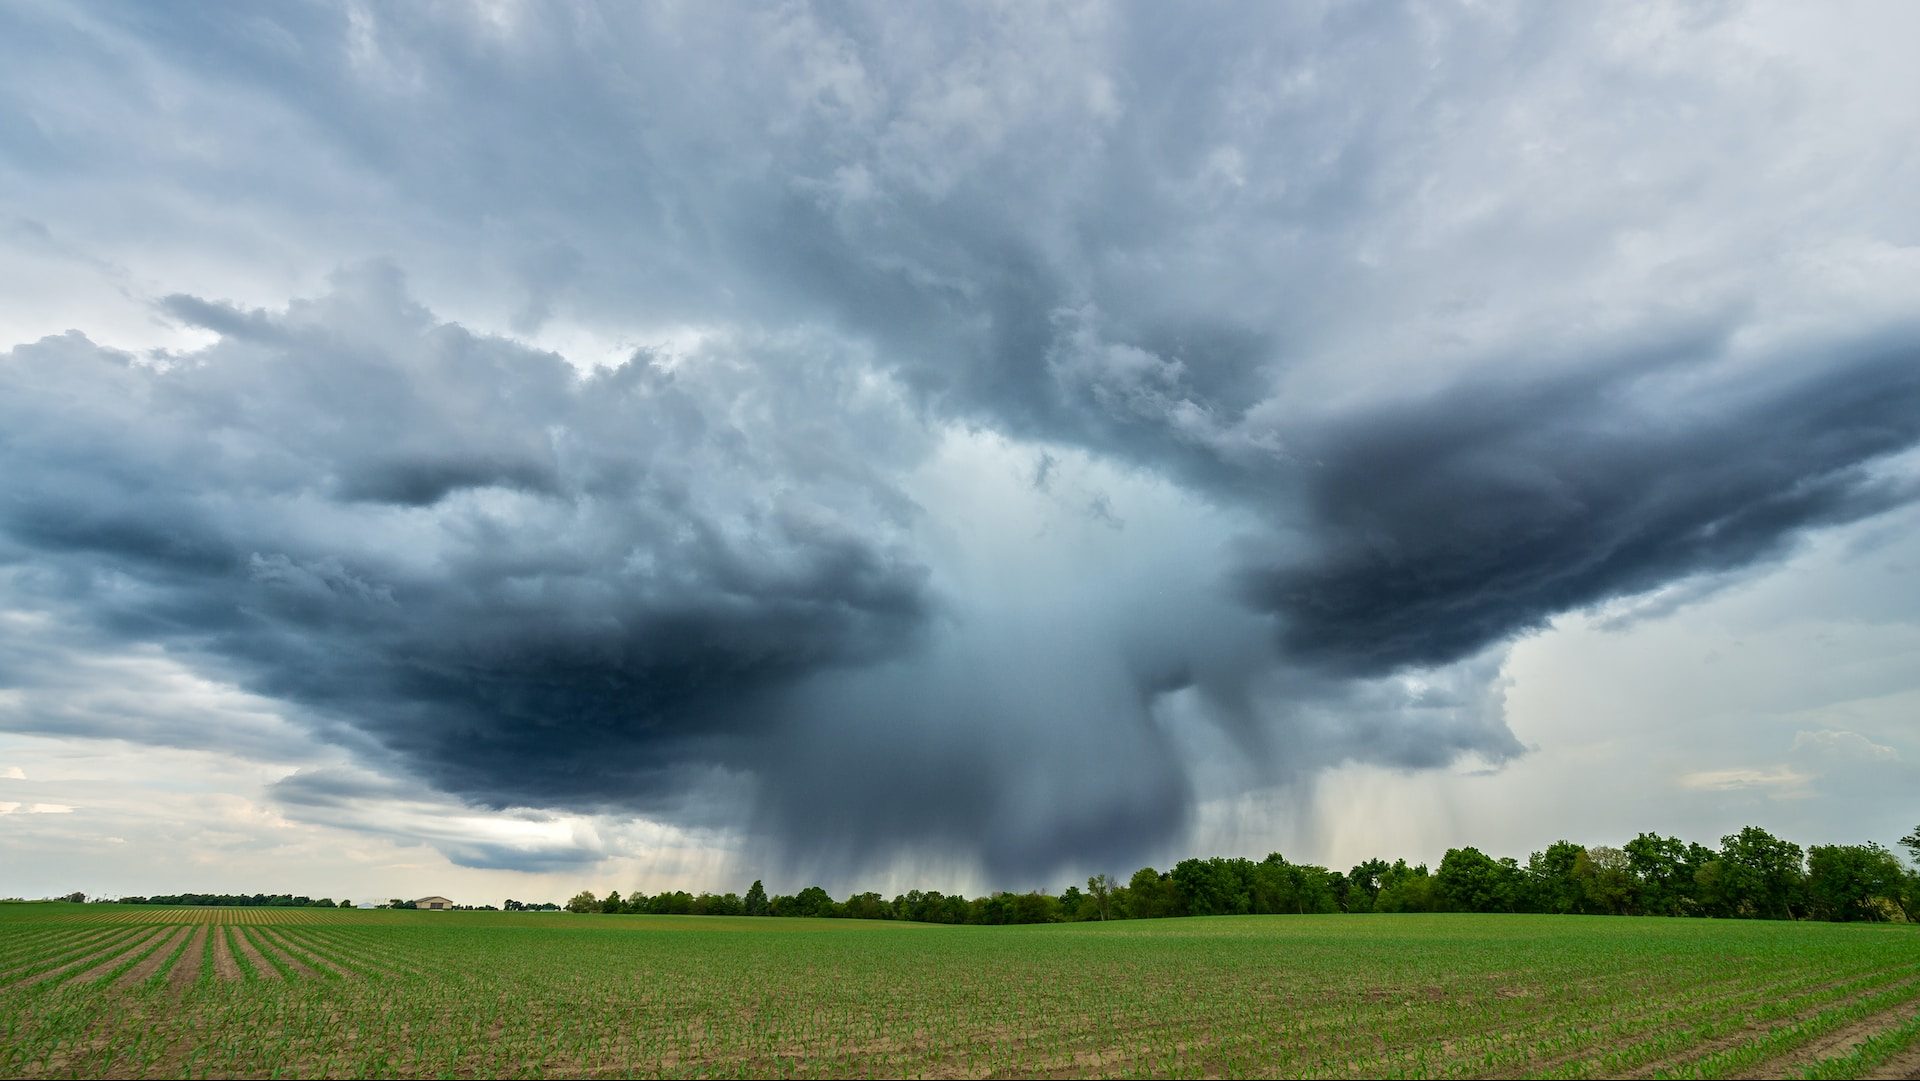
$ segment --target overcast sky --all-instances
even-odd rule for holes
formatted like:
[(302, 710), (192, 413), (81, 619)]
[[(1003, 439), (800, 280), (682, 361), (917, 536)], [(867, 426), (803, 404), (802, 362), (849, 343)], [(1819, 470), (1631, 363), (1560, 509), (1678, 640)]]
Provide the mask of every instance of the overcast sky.
[(0, 894), (218, 890), (562, 900), (576, 889), (969, 889), (1050, 887), (1197, 854), (1266, 854), (1344, 867), (1374, 854), (1432, 860), (1455, 844), (1521, 857), (1559, 838), (1616, 844), (1645, 829), (1709, 842), (1748, 823), (1809, 843), (1895, 840), (1920, 813), (1920, 65), (1920, 6), (1890, 5), (1082, 5), (38, 4), (0, 11)]

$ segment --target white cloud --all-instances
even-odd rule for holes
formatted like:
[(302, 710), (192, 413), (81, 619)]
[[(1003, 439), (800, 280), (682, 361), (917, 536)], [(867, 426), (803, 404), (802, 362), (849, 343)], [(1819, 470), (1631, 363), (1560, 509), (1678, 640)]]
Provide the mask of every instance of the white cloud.
[(1804, 795), (1813, 776), (1785, 766), (1762, 768), (1741, 768), (1699, 771), (1683, 774), (1678, 781), (1683, 788), (1701, 791), (1733, 791), (1749, 789), (1762, 790), (1781, 797)]
[(1856, 732), (1837, 730), (1802, 731), (1795, 733), (1793, 749), (1796, 753), (1807, 752), (1814, 755), (1838, 758), (1892, 761), (1900, 757), (1894, 748), (1877, 743)]
[(70, 805), (55, 803), (40, 803), (24, 804), (14, 801), (0, 802), (0, 814), (64, 815), (73, 813), (76, 808)]

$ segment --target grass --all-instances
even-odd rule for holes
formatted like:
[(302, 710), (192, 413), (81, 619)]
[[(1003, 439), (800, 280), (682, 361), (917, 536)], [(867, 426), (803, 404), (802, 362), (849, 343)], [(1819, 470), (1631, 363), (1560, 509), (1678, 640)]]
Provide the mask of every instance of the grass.
[[(1525, 916), (1240, 917), (1004, 928), (737, 918), (8, 905), (0, 908), (0, 1076), (755, 1076), (1582, 1077), (1861, 1076), (1920, 1047), (1920, 927)], [(204, 923), (228, 940), (238, 971), (216, 971), (212, 936), (173, 941), (163, 924)], [(151, 977), (114, 982), (151, 955), (165, 958)], [(256, 971), (239, 944), (244, 938), (271, 971)]]

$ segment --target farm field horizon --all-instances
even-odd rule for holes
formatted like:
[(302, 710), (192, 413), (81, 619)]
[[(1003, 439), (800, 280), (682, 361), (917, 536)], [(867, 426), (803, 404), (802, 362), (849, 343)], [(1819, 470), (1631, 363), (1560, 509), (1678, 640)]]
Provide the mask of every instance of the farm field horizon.
[(1422, 1077), (1908, 1077), (1920, 1072), (1920, 935), (1913, 926), (1513, 915), (1246, 916), (1000, 927), (847, 920), (51, 904), (0, 905), (0, 1072), (6, 1076), (211, 1077), (907, 1076)]

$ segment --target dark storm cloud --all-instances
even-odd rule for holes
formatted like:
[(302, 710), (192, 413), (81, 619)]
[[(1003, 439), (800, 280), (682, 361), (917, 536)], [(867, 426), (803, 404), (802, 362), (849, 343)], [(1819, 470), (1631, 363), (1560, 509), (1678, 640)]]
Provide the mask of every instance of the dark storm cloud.
[(1873, 473), (1869, 463), (1920, 442), (1920, 333), (1839, 345), (1785, 372), (1737, 372), (1688, 385), (1686, 364), (1595, 379), (1590, 373), (1520, 388), (1470, 383), (1447, 392), (1342, 418), (1304, 448), (1316, 460), (1307, 487), (1308, 547), (1275, 565), (1243, 572), (1247, 602), (1280, 617), (1288, 655), (1357, 675), (1446, 663), (1544, 623), (1555, 614), (1695, 576), (1727, 571), (1779, 553), (1800, 530), (1855, 520), (1912, 499), (1913, 487)]
[[(830, 360), (783, 348), (776, 371), (742, 355), (697, 359), (670, 373), (640, 355), (620, 368), (580, 376), (556, 357), (431, 321), (390, 270), (376, 267), (342, 276), (330, 294), (275, 315), (255, 313), (222, 343), (155, 368), (70, 336), (14, 349), (0, 366), (8, 477), (0, 519), (15, 567), (14, 596), (71, 610), (104, 634), (160, 643), (327, 722), (368, 734), (431, 784), (489, 804), (654, 806), (675, 795), (675, 768), (709, 744), (769, 723), (762, 699), (819, 670), (870, 662), (909, 648), (932, 611), (924, 568), (894, 540), (912, 507), (861, 459), (901, 445), (884, 411), (863, 410)], [(173, 299), (168, 308), (198, 314), (227, 309)]]
[[(116, 267), (112, 288), (220, 341), (178, 354), (124, 355), (74, 334), (15, 349), (0, 365), (0, 541), (9, 601), (72, 627), (75, 653), (147, 646), (267, 697), (370, 764), (479, 803), (707, 816), (714, 777), (754, 779), (743, 817), (789, 859), (845, 868), (936, 848), (1010, 879), (1085, 859), (1113, 864), (1178, 842), (1204, 801), (1355, 760), (1413, 769), (1521, 754), (1496, 694), (1500, 645), (1564, 611), (1764, 561), (1803, 534), (1906, 498), (1873, 471), (1919, 436), (1912, 333), (1878, 330), (1906, 316), (1910, 169), (1860, 107), (1723, 14), (1499, 5), (1410, 14), (1376, 6), (908, 8), (896, 5), (181, 8), (113, 4), (0, 13), (0, 193), (73, 263)], [(943, 504), (921, 470), (963, 432), (1021, 443), (1001, 491)], [(579, 376), (558, 356), (457, 325), (449, 311), (499, 332), (707, 342)], [(197, 282), (309, 281), (336, 265), (360, 266), (313, 299), (213, 301)], [(110, 712), (42, 709), (10, 724), (97, 734)], [(973, 576), (943, 537), (967, 535), (999, 565)], [(1099, 537), (1033, 575), (1077, 521)], [(277, 792), (318, 808), (312, 775)]]

